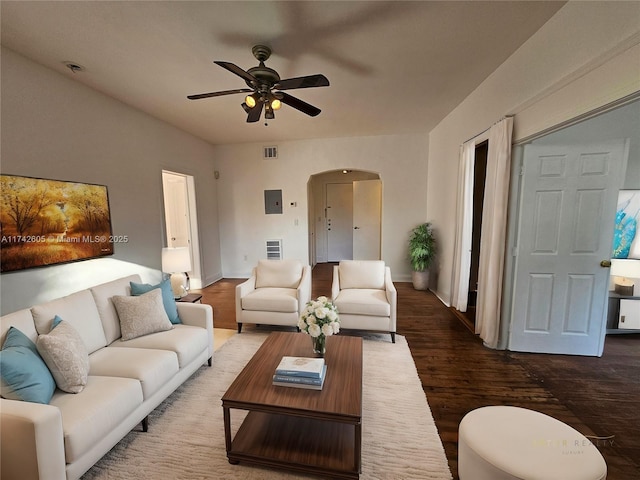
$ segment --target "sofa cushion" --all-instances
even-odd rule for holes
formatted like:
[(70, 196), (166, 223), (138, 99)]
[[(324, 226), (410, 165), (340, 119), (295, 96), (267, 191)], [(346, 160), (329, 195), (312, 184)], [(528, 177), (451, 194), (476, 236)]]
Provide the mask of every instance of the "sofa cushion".
[(241, 299), (243, 310), (282, 312), (298, 312), (298, 301), (295, 289), (283, 288), (262, 288), (254, 290)]
[(160, 289), (162, 293), (163, 303), (165, 310), (169, 319), (172, 324), (181, 324), (171, 284), (169, 279), (166, 279), (155, 285), (130, 282), (131, 292), (132, 295), (137, 296), (147, 293), (152, 290), (158, 288)]
[(78, 332), (67, 322), (56, 316), (51, 332), (39, 336), (36, 343), (38, 351), (48, 367), (58, 388), (64, 392), (73, 393), (80, 393), (86, 384), (89, 370), (89, 360), (87, 350)]
[(11, 313), (0, 317), (0, 345), (4, 343), (6, 334), (12, 325), (19, 330), (33, 342), (35, 343), (38, 334), (35, 328), (33, 317), (30, 309), (28, 308)]
[(19, 330), (12, 326), (7, 333), (0, 355), (0, 393), (2, 398), (48, 404), (55, 390), (56, 386), (54, 379), (46, 364), (39, 354), (35, 344)]
[(301, 279), (303, 267), (301, 262), (297, 260), (260, 260), (256, 268), (256, 288), (270, 287), (289, 288), (297, 289)]
[(128, 340), (153, 333), (169, 330), (173, 328), (173, 324), (170, 322), (163, 305), (162, 294), (161, 289), (154, 289), (149, 292), (139, 296), (114, 296), (112, 299), (116, 308), (120, 320), (121, 334), (123, 340)]
[(84, 290), (31, 308), (36, 328), (39, 334), (46, 334), (50, 332), (54, 318), (58, 315), (72, 326), (80, 335), (89, 354), (107, 345), (106, 339), (96, 304), (90, 291)]
[(90, 290), (94, 299), (104, 330), (108, 345), (121, 336), (120, 327), (120, 322), (112, 300), (113, 296), (118, 295), (125, 296), (130, 295), (130, 282), (140, 282), (140, 275), (130, 275), (130, 276), (119, 279), (93, 287)]
[(170, 380), (179, 370), (177, 355), (173, 351), (161, 350), (126, 348), (121, 348), (110, 346), (93, 353), (90, 357), (90, 376), (110, 376), (136, 379), (141, 382), (144, 398), (148, 399)]
[(79, 395), (69, 395), (57, 390), (49, 404), (60, 408), (62, 418), (66, 463), (72, 463), (79, 459), (109, 433), (120, 425), (143, 401), (142, 387), (139, 381), (127, 378), (89, 376), (85, 389)]
[(385, 265), (384, 261), (375, 261), (369, 260), (365, 261), (353, 260), (339, 262), (339, 280), (341, 289), (359, 288), (370, 289), (385, 289)]
[(206, 329), (188, 325), (175, 325), (172, 330), (152, 334), (125, 341), (121, 339), (113, 343), (109, 348), (116, 347), (120, 347), (165, 350), (171, 351), (176, 353), (178, 359), (179, 367), (182, 368), (192, 362), (203, 351), (208, 351), (209, 345), (209, 334)]
[(389, 317), (391, 313), (391, 309), (384, 290), (372, 289), (349, 289), (345, 290), (341, 290), (334, 302), (338, 310), (339, 314), (354, 314), (376, 316)]

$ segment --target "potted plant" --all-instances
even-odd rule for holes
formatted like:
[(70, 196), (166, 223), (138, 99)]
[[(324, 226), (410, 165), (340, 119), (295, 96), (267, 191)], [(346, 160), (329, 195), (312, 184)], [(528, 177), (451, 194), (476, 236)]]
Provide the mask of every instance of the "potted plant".
[(412, 268), (412, 279), (413, 285), (415, 290), (427, 290), (429, 282), (429, 268), (435, 256), (436, 250), (435, 241), (432, 230), (431, 223), (427, 222), (416, 226), (411, 232), (409, 243), (409, 257)]

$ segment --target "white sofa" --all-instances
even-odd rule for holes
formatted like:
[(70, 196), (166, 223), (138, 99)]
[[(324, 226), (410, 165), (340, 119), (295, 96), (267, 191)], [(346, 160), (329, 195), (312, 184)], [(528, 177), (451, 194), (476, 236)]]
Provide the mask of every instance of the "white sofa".
[(252, 272), (252, 276), (248, 280), (236, 286), (236, 317), (238, 333), (240, 333), (243, 323), (276, 325), (297, 327), (299, 317), (306, 305), (310, 301), (311, 291), (311, 266), (302, 264), (299, 260), (287, 259), (285, 260), (260, 260)]
[(130, 295), (130, 282), (140, 283), (140, 276), (133, 275), (87, 289), (59, 299), (0, 317), (0, 345), (4, 344), (7, 332), (12, 325), (36, 343), (38, 336), (49, 332), (56, 314), (73, 326), (80, 336), (89, 354), (90, 367), (86, 385), (80, 393), (65, 393), (57, 388), (48, 404), (2, 399), (0, 405), (1, 478), (5, 480), (48, 479), (55, 480), (79, 478), (141, 421), (146, 432), (147, 416), (180, 385), (205, 363), (211, 365), (213, 350), (213, 311), (210, 305), (177, 303), (181, 323), (169, 330), (146, 335), (126, 341), (122, 340), (118, 314), (111, 298), (115, 295)]
[(341, 329), (349, 329), (386, 332), (390, 333), (392, 342), (395, 344), (397, 299), (397, 291), (392, 281), (390, 268), (382, 261), (374, 260), (346, 260), (334, 266), (332, 286), (332, 300), (338, 310)]

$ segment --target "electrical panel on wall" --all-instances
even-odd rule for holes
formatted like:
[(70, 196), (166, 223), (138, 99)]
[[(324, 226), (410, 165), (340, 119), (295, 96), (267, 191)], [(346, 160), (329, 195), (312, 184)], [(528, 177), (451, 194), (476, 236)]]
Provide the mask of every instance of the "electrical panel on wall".
[(282, 199), (282, 190), (264, 190), (265, 204), (265, 214), (283, 214)]

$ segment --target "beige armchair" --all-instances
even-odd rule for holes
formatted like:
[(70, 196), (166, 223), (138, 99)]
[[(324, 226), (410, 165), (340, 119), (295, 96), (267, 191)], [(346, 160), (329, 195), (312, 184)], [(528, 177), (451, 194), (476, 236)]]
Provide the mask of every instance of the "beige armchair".
[(291, 326), (297, 327), (298, 320), (302, 311), (310, 300), (311, 292), (311, 267), (296, 260), (260, 260), (248, 280), (236, 286), (236, 317), (238, 333), (241, 333), (243, 323)]
[(350, 260), (341, 262), (333, 268), (332, 299), (338, 310), (340, 321), (340, 328), (374, 331), (381, 331), (390, 333), (392, 342), (395, 344), (397, 292), (392, 282), (390, 268), (382, 261)]

